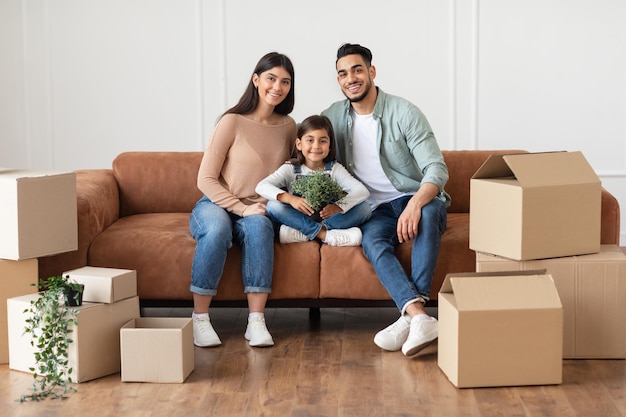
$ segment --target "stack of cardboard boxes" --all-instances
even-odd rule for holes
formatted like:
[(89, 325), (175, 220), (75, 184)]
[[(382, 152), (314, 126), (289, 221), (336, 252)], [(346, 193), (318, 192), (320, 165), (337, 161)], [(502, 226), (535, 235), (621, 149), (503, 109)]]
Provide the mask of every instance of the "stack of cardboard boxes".
[(7, 300), (15, 296), (37, 293), (38, 271), (38, 257), (56, 254), (77, 249), (77, 234), (76, 178), (74, 173), (60, 173), (0, 168), (0, 360), (0, 364), (9, 363), (8, 340)]
[[(69, 275), (72, 280), (85, 285), (82, 306), (74, 307), (78, 312), (78, 325), (71, 327), (71, 340), (68, 358), (74, 371), (72, 378), (75, 382), (83, 382), (120, 372), (120, 329), (125, 323), (140, 316), (139, 300), (136, 294), (136, 271), (121, 269), (85, 267), (78, 269), (64, 272), (63, 275)], [(39, 294), (32, 294), (8, 299), (9, 369), (27, 372), (34, 366), (34, 348), (30, 343), (30, 334), (22, 334), (28, 314), (24, 312), (29, 306), (30, 301), (36, 298)]]
[(601, 182), (580, 151), (545, 153), (491, 156), (471, 179), (470, 212), (470, 248), (477, 252), (476, 272), (469, 277), (449, 276), (444, 283), (439, 298), (440, 335), (439, 342), (439, 366), (454, 384), (459, 387), (482, 386), (551, 384), (561, 382), (562, 358), (626, 358), (626, 257), (617, 246), (600, 245), (601, 222)]

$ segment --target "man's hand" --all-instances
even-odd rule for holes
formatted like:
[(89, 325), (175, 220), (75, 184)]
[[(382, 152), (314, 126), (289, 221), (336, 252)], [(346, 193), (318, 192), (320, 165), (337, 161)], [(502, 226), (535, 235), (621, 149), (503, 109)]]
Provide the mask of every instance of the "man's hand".
[(435, 196), (439, 194), (439, 189), (435, 184), (429, 183), (423, 183), (417, 192), (409, 201), (398, 219), (397, 230), (398, 241), (402, 243), (414, 238), (419, 232), (418, 228), (421, 217), (421, 208), (430, 202)]

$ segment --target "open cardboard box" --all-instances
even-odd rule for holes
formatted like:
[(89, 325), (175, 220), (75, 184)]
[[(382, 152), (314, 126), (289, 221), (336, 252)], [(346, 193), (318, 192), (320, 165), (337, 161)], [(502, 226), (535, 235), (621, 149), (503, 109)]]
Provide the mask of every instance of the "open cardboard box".
[(476, 172), (470, 181), (470, 249), (516, 260), (526, 260), (595, 253), (600, 251), (601, 217), (601, 182), (581, 152), (550, 152), (522, 154), (491, 155)]
[(517, 272), (448, 274), (439, 293), (438, 306), (439, 331), (438, 348), (438, 365), (454, 385), (459, 388), (558, 384), (562, 382), (562, 353), (563, 309), (552, 278), (543, 271)]

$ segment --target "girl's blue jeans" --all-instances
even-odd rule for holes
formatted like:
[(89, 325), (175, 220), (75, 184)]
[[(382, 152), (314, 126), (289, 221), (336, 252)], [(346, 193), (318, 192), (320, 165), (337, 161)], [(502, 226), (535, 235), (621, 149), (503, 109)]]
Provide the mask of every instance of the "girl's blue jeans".
[(365, 202), (360, 203), (344, 213), (338, 213), (320, 222), (315, 221), (309, 216), (295, 209), (291, 205), (276, 201), (269, 201), (266, 210), (267, 214), (271, 219), (280, 224), (284, 224), (300, 231), (313, 241), (323, 226), (328, 230), (335, 229), (346, 229), (352, 227), (359, 226), (371, 217), (371, 210), (369, 205)]
[(422, 208), (421, 219), (418, 226), (418, 235), (414, 238), (411, 255), (411, 275), (407, 276), (394, 251), (399, 244), (397, 236), (397, 222), (400, 215), (408, 203), (410, 196), (406, 196), (380, 205), (373, 212), (370, 220), (361, 226), (363, 235), (362, 244), (365, 254), (372, 264), (381, 282), (388, 292), (401, 312), (404, 313), (408, 305), (420, 299), (428, 300), (430, 295), (432, 279), (439, 254), (441, 237), (446, 228), (447, 220), (447, 208), (441, 200), (435, 198), (428, 204)]
[(214, 296), (217, 292), (217, 288), (223, 272), (228, 249), (232, 246), (233, 240), (241, 246), (242, 252), (242, 275), (245, 293), (270, 293), (271, 289), (274, 254), (274, 230), (272, 222), (269, 218), (263, 215), (254, 215), (246, 217), (241, 217), (228, 212), (204, 196), (196, 204), (190, 216), (190, 231), (197, 243), (192, 266), (192, 273), (190, 291), (196, 294)]

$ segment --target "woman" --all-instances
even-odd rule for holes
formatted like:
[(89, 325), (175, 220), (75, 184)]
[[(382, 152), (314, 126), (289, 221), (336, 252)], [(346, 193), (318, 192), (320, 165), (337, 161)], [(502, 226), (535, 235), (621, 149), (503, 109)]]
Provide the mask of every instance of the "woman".
[(198, 175), (198, 187), (204, 194), (191, 213), (190, 230), (197, 244), (193, 262), (190, 290), (193, 294), (194, 306), (193, 318), (194, 344), (201, 347), (216, 346), (222, 343), (210, 323), (209, 308), (223, 271), (227, 252), (234, 241), (242, 247), (242, 276), (249, 309), (248, 325), (244, 336), (253, 347), (273, 346), (274, 342), (265, 324), (264, 311), (271, 285), (274, 255), (274, 229), (271, 221), (265, 214), (266, 200), (254, 192), (257, 183), (271, 173), (289, 158), (296, 136), (296, 123), (289, 115), (294, 107), (294, 70), (290, 59), (284, 55), (273, 52), (262, 57), (256, 65), (246, 90), (238, 103), (221, 116), (203, 156)]

